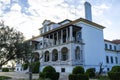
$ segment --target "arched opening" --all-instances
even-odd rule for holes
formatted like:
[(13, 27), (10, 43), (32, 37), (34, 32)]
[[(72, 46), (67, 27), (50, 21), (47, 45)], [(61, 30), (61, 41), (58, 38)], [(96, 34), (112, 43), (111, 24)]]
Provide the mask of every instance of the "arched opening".
[(58, 59), (58, 52), (55, 48), (52, 52), (52, 61), (57, 61)]
[(44, 55), (44, 61), (47, 62), (49, 61), (49, 51), (46, 51)]
[(37, 52), (35, 52), (33, 56), (34, 58), (34, 62), (40, 61), (39, 60), (39, 53)]
[(80, 48), (77, 46), (75, 50), (75, 58), (76, 60), (80, 60)]
[(64, 61), (68, 60), (68, 48), (64, 47), (61, 49), (62, 54), (61, 52), (61, 57), (62, 61)]

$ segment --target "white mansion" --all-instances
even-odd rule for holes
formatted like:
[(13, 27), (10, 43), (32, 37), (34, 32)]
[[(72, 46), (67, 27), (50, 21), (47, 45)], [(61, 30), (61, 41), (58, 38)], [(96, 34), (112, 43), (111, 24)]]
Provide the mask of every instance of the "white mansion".
[(56, 70), (58, 72), (66, 72), (70, 73), (75, 66), (83, 66), (85, 69), (90, 68), (95, 68), (97, 72), (98, 71), (99, 71), (100, 64), (102, 64), (102, 66), (106, 72), (110, 70), (114, 65), (119, 65), (120, 63), (120, 40), (108, 41), (110, 40), (104, 40), (103, 35), (103, 30), (105, 27), (92, 21), (91, 11), (91, 7), (90, 3), (86, 2), (85, 3), (85, 20), (84, 18), (80, 18), (73, 21), (67, 19), (58, 23), (52, 22), (49, 20), (45, 20), (43, 23), (43, 27), (42, 27), (39, 29), (40, 35), (37, 36), (30, 39), (35, 47), (34, 52), (36, 52), (40, 58), (42, 55), (42, 59), (40, 61), (41, 65), (40, 66), (40, 70), (42, 70), (45, 66), (49, 65), (53, 66)]

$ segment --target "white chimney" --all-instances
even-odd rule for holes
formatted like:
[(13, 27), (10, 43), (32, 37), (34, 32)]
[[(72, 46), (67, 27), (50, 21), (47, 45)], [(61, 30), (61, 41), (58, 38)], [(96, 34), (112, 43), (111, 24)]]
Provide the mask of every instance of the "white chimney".
[(84, 4), (85, 8), (85, 19), (92, 21), (92, 15), (91, 8), (91, 4), (89, 2), (85, 2)]

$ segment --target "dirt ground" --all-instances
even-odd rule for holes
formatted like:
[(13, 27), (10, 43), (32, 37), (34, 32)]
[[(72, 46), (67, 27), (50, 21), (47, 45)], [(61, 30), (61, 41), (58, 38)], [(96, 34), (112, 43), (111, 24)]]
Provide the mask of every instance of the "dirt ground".
[[(27, 80), (29, 78), (29, 74), (24, 72), (0, 72), (0, 76), (5, 76), (12, 77), (12, 79), (10, 80)], [(39, 74), (33, 74), (33, 79), (38, 79), (39, 78)]]

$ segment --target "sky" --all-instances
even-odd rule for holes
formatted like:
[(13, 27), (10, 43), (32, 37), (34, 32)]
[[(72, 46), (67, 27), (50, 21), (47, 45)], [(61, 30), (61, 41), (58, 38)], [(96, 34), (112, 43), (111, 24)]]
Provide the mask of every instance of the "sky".
[(21, 31), (27, 39), (32, 38), (32, 36), (36, 36), (39, 35), (39, 31), (38, 29), (42, 27), (42, 22), (45, 20), (50, 20), (56, 23), (66, 19), (74, 20), (80, 18), (80, 17), (84, 18), (85, 17), (84, 12), (84, 2), (87, 1), (92, 5), (92, 18), (93, 22), (97, 23), (106, 27), (104, 30), (104, 39), (110, 40), (119, 39), (120, 39), (120, 0), (0, 0), (0, 20), (3, 20), (5, 24), (11, 27), (13, 27), (19, 31)]

